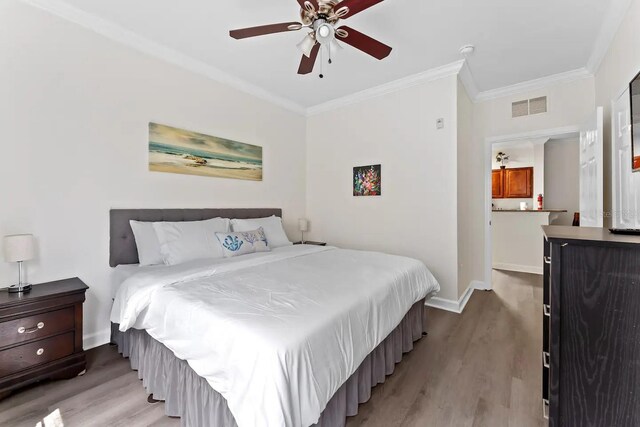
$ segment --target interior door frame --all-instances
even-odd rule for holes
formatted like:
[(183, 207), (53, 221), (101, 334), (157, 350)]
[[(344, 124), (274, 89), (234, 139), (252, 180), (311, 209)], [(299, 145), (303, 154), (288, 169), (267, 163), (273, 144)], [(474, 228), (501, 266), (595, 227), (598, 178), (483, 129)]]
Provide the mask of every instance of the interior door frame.
[(486, 137), (484, 141), (484, 169), (485, 189), (484, 224), (484, 239), (485, 243), (484, 252), (485, 269), (484, 274), (484, 290), (493, 290), (492, 277), (492, 244), (491, 229), (492, 207), (492, 184), (491, 180), (492, 168), (492, 145), (496, 143), (523, 141), (541, 139), (560, 138), (579, 137), (581, 128), (579, 125), (569, 126), (533, 131), (515, 134)]

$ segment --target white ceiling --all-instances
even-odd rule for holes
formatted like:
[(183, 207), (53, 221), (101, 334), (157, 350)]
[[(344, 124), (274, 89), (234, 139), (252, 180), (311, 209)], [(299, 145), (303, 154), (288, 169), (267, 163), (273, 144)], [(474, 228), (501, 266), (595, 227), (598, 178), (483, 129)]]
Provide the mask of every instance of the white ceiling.
[(318, 63), (312, 75), (300, 76), (296, 73), (301, 56), (295, 45), (305, 36), (303, 32), (284, 33), (243, 40), (232, 40), (227, 33), (230, 29), (298, 20), (299, 6), (295, 0), (237, 0), (224, 2), (212, 0), (64, 0), (70, 5), (218, 69), (303, 107), (308, 107), (460, 60), (459, 48), (465, 44), (475, 44), (476, 50), (468, 62), (478, 89), (484, 91), (585, 67), (593, 50), (605, 17), (614, 0), (387, 0), (345, 21), (348, 25), (393, 47), (394, 51), (384, 61), (378, 61), (346, 45), (332, 65), (325, 65), (323, 81), (317, 77)]

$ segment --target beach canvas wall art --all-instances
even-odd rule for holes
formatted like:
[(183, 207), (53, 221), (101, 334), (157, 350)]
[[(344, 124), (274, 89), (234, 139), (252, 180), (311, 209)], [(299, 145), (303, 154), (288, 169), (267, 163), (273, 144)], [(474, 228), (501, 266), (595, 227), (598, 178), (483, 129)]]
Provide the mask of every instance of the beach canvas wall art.
[(367, 166), (353, 167), (353, 196), (381, 196), (382, 194), (381, 187), (382, 189), (381, 174), (381, 165), (371, 165)]
[(262, 181), (262, 147), (239, 142), (154, 123), (149, 123), (149, 170), (153, 171), (162, 172), (259, 181)]

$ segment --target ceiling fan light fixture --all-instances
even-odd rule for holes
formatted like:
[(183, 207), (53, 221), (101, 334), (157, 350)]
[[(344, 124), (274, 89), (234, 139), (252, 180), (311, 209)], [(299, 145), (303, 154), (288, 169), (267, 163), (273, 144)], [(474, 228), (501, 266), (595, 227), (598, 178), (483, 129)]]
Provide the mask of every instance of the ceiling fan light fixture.
[(309, 33), (297, 46), (298, 48), (306, 57), (310, 57), (312, 49), (316, 43), (316, 41), (314, 37), (313, 38), (313, 33)]
[(337, 54), (339, 51), (343, 50), (343, 48), (334, 38), (329, 44), (330, 58), (334, 58)]
[(335, 30), (333, 26), (327, 23), (322, 23), (316, 30), (316, 39), (319, 43), (323, 44), (328, 44), (335, 39), (334, 34), (335, 34)]

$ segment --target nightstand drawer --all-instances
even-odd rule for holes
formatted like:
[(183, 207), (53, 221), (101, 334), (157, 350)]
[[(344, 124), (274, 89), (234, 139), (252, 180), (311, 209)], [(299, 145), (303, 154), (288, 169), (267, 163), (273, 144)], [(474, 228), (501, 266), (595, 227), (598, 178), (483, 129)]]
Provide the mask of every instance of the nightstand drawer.
[(15, 347), (6, 350), (0, 351), (0, 377), (15, 373), (29, 368), (38, 365), (53, 361), (73, 354), (74, 350), (74, 333), (71, 332)]
[(0, 323), (0, 348), (35, 339), (43, 338), (74, 329), (74, 307), (70, 307), (63, 309), (29, 316), (18, 319)]

